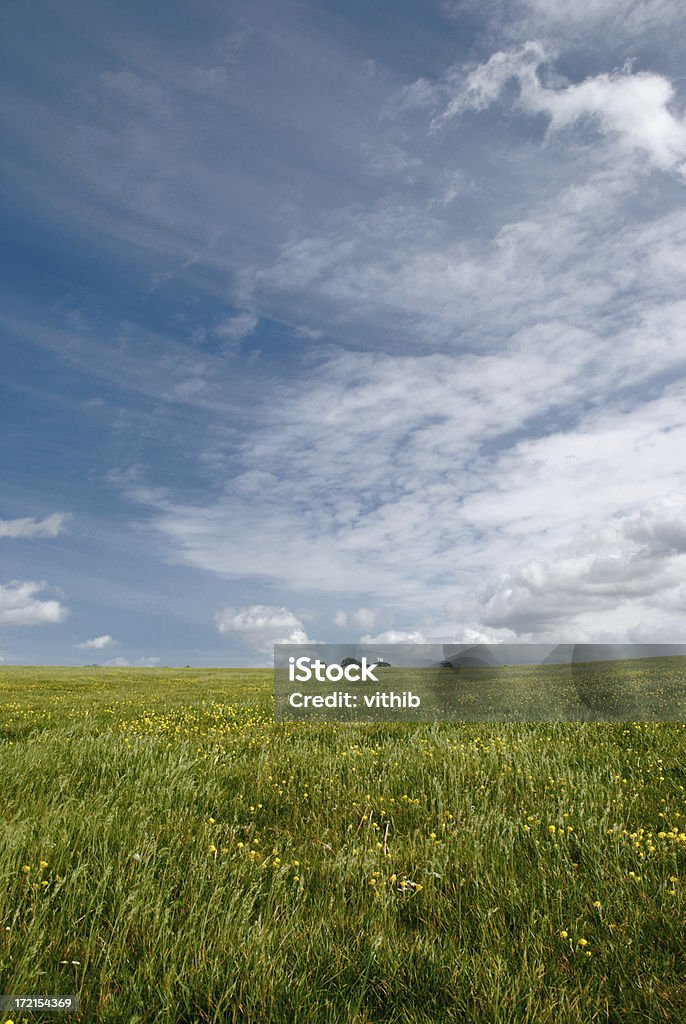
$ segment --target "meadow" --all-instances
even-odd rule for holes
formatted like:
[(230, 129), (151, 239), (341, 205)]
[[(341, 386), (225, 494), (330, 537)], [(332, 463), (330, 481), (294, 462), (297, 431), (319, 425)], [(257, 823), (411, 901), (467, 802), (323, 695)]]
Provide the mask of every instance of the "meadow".
[(683, 1022), (686, 1016), (686, 724), (681, 722), (459, 723), (275, 723), (269, 670), (0, 668), (0, 765), (2, 822), (0, 848), (0, 992), (7, 994), (78, 994), (80, 1010), (72, 1016), (30, 1018), (124, 1024), (205, 1024), (209, 1022), (352, 1024)]

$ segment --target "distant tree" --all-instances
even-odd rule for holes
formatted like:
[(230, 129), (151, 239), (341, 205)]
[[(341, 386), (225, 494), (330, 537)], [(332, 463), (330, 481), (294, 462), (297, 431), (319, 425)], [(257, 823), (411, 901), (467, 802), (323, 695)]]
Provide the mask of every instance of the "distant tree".
[(391, 667), (391, 664), (389, 662), (382, 660), (378, 660), (380, 661), (375, 662), (373, 667), (376, 668), (382, 668)]
[(345, 668), (346, 667), (352, 665), (356, 665), (360, 666), (361, 664), (359, 660), (350, 656), (346, 656), (340, 663), (341, 667)]

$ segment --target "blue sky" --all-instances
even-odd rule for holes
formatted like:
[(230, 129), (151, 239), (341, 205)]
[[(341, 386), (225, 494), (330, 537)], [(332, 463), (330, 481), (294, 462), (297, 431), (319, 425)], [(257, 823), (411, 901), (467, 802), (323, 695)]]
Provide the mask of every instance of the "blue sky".
[(0, 655), (6, 663), (267, 664), (273, 641), (686, 642), (686, 379), (686, 90), (682, 46), (686, 12), (676, 0), (540, 0), (403, 3), (141, 3), (63, 2), (2, 7), (3, 254), (1, 334)]

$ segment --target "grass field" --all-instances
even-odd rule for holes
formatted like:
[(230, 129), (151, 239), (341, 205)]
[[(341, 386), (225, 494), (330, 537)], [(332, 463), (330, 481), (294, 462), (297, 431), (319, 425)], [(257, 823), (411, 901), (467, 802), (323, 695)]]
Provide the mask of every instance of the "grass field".
[(341, 689), (373, 694), (378, 684), (305, 683), (289, 682), (286, 668), (275, 671), (276, 718), (281, 721), (345, 720), (410, 721), (528, 722), (547, 721), (686, 721), (686, 657), (681, 655), (545, 665), (448, 668), (404, 668), (392, 667), (376, 669), (379, 686), (385, 691), (409, 691), (421, 698), (419, 708), (405, 712), (365, 707), (361, 696), (355, 710), (326, 710), (318, 714), (310, 707), (295, 709), (288, 702), (292, 693), (301, 691), (329, 694)]
[(268, 670), (0, 669), (0, 767), (2, 817), (0, 923), (0, 991), (9, 994), (79, 994), (82, 1009), (71, 1020), (114, 1022), (331, 1022), (337, 1024), (468, 1022), (683, 1022), (686, 1017), (686, 728), (685, 724), (274, 724)]

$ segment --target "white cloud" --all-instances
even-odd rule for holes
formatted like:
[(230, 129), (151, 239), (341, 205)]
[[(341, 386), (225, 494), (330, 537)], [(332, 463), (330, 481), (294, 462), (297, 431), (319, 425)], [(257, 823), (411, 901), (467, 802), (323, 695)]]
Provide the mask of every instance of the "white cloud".
[(676, 90), (665, 76), (649, 72), (632, 73), (629, 67), (587, 78), (579, 83), (557, 88), (545, 87), (539, 76), (539, 69), (549, 63), (550, 58), (540, 42), (528, 42), (519, 48), (495, 53), (487, 61), (468, 74), (442, 113), (434, 119), (434, 125), (440, 125), (468, 110), (483, 110), (498, 99), (509, 81), (517, 79), (520, 89), (518, 104), (527, 113), (548, 115), (550, 132), (562, 130), (583, 121), (589, 122), (604, 134), (617, 140), (623, 150), (644, 152), (655, 167), (683, 175), (686, 169), (686, 122), (682, 114), (671, 112)]
[(299, 619), (285, 607), (280, 607), (261, 605), (255, 605), (239, 610), (229, 607), (220, 610), (215, 617), (215, 623), (220, 633), (237, 632), (258, 632), (266, 629), (281, 631), (302, 626)]
[(231, 317), (227, 318), (220, 322), (214, 329), (214, 334), (223, 339), (233, 342), (240, 342), (246, 337), (254, 333), (258, 324), (258, 317), (248, 312), (243, 312)]
[(619, 618), (636, 623), (626, 631), (630, 637), (651, 635), (656, 612), (662, 611), (660, 633), (686, 638), (686, 626), (664, 623), (664, 611), (682, 614), (686, 604), (686, 591), (682, 582), (686, 568), (686, 496), (670, 495), (646, 508), (614, 517), (601, 529), (591, 534), (580, 534), (545, 560), (533, 559), (505, 573), (481, 591), (482, 621), (494, 627), (512, 629), (516, 635), (531, 635), (538, 638), (563, 630), (568, 637), (577, 628), (584, 639), (596, 630), (604, 612), (609, 613), (608, 625)]
[[(388, 360), (350, 354), (326, 368), (299, 405), (295, 394), (286, 403), (293, 420), (278, 419), (253, 436), (250, 459), (273, 468), (299, 452), (298, 479), (276, 475), (259, 504), (235, 494), (204, 509), (164, 501), (155, 505), (152, 518), (185, 562), (229, 577), (248, 575), (266, 548), (271, 551), (270, 574), (275, 583), (293, 590), (374, 595), (388, 609), (415, 617), (420, 634), (454, 640), (464, 625), (504, 635), (565, 623), (572, 630), (593, 596), (593, 613), (616, 631), (618, 621), (612, 614), (622, 584), (626, 591), (624, 630), (639, 623), (668, 581), (645, 571), (660, 549), (682, 542), (681, 506), (668, 503), (665, 495), (686, 493), (686, 475), (678, 452), (686, 449), (685, 388), (675, 382), (651, 400), (606, 401), (602, 376), (591, 377), (559, 358), (553, 365), (562, 375), (541, 391), (542, 372), (519, 363), (474, 360), (484, 373), (470, 376), (466, 359), (456, 365), (439, 357)], [(308, 642), (301, 620), (286, 607), (254, 606), (218, 612), (217, 627), (263, 649), (278, 638)], [(577, 534), (598, 538), (607, 520), (619, 516), (623, 525), (618, 539), (640, 548), (640, 538), (652, 536), (651, 558), (598, 558), (593, 551), (563, 550)], [(546, 430), (490, 449), (502, 431), (519, 431), (533, 412), (547, 417)], [(352, 625), (355, 612), (339, 612), (335, 620), (340, 629)], [(573, 424), (553, 429), (554, 417), (572, 413)], [(578, 414), (576, 404), (589, 397), (588, 380), (594, 385), (590, 407)], [(482, 588), (499, 569), (511, 579)], [(436, 611), (445, 605), (447, 622), (436, 624)], [(601, 374), (618, 375), (610, 359)], [(394, 451), (403, 453), (388, 476)], [(340, 381), (365, 381), (342, 389)], [(586, 359), (580, 346), (569, 352)], [(451, 401), (439, 401), (435, 399), (445, 391)]]
[(76, 649), (88, 649), (101, 650), (106, 648), (115, 644), (116, 642), (110, 635), (106, 634), (107, 635), (101, 635), (89, 640), (74, 645)]
[(253, 605), (239, 610), (232, 607), (227, 607), (217, 612), (214, 619), (216, 627), (220, 633), (237, 636), (250, 646), (264, 653), (270, 652), (274, 644), (279, 643), (304, 644), (313, 642), (308, 636), (301, 620), (285, 607), (262, 605)]
[(69, 514), (55, 513), (40, 520), (28, 517), (6, 520), (0, 520), (0, 538), (28, 538), (47, 537), (52, 538), (58, 536), (64, 529), (66, 522), (71, 518)]
[(36, 625), (62, 622), (69, 612), (59, 601), (52, 599), (44, 600), (38, 599), (35, 595), (47, 587), (47, 582), (23, 581), (13, 581), (8, 584), (0, 584), (0, 624), (9, 625)]

